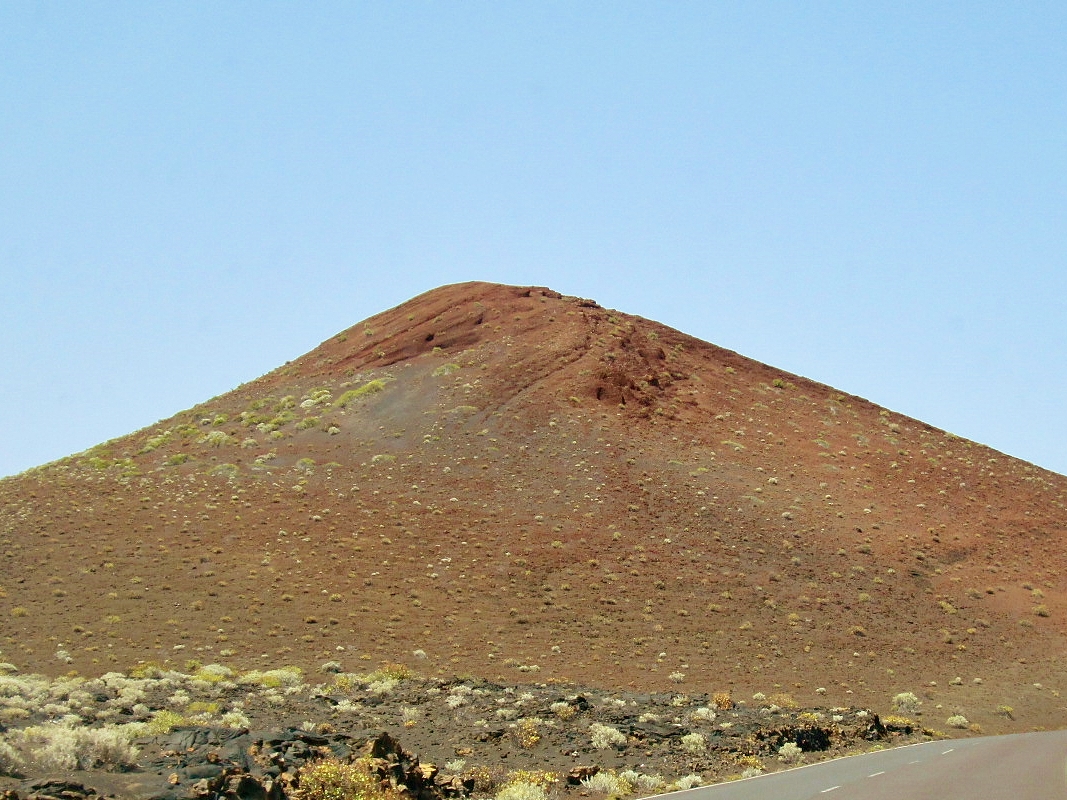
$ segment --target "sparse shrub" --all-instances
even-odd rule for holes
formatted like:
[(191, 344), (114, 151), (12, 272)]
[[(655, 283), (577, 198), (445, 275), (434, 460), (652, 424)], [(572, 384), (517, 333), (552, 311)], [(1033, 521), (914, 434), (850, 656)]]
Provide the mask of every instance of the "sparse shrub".
[(558, 701), (550, 704), (550, 710), (560, 719), (565, 721), (571, 719), (576, 715), (577, 711), (576, 707), (569, 703), (562, 701)]
[(662, 777), (655, 775), (643, 774), (632, 769), (629, 769), (618, 772), (618, 778), (625, 782), (631, 789), (647, 794), (655, 793), (662, 789), (666, 784)]
[(467, 697), (463, 694), (456, 693), (454, 691), (447, 696), (445, 701), (449, 708), (454, 709), (462, 706), (468, 703)]
[(251, 725), (251, 721), (246, 715), (241, 712), (236, 710), (232, 710), (220, 716), (219, 723), (225, 727), (236, 729), (249, 728)]
[(390, 695), (399, 683), (396, 679), (385, 677), (380, 679), (371, 681), (367, 684), (367, 689), (371, 694), (380, 695)]
[(602, 770), (581, 781), (581, 785), (592, 792), (617, 796), (633, 793), (633, 786), (621, 776), (609, 770)]
[[(532, 798), (545, 798), (547, 792), (559, 779), (557, 773), (540, 770), (518, 770), (508, 775), (503, 787), (497, 794), (497, 800), (528, 800)], [(467, 772), (467, 776), (475, 779), (475, 792), (488, 791), (492, 786), (492, 780), (484, 774), (484, 766)]]
[(710, 722), (715, 720), (717, 716), (715, 712), (710, 707), (698, 707), (689, 715), (691, 721)]
[(194, 680), (214, 684), (231, 680), (235, 677), (235, 672), (229, 668), (219, 664), (208, 664), (197, 667), (191, 677)]
[(907, 715), (913, 715), (917, 712), (921, 702), (917, 696), (911, 692), (901, 692), (894, 696), (892, 700), (894, 709), (900, 714)]
[(160, 667), (157, 663), (149, 661), (138, 664), (131, 668), (128, 674), (128, 678), (133, 680), (154, 679), (161, 677), (162, 671)]
[(369, 396), (384, 389), (387, 383), (382, 379), (374, 379), (359, 387), (345, 392), (338, 398), (334, 405), (337, 407), (344, 408), (359, 399)]
[(499, 782), (492, 771), (486, 766), (481, 764), (470, 767), (463, 772), (464, 777), (474, 782), (474, 791), (480, 794), (487, 794), (496, 788)]
[(703, 779), (700, 775), (694, 774), (688, 774), (679, 778), (673, 783), (672, 788), (674, 790), (684, 790), (700, 786), (703, 784)]
[(713, 705), (720, 710), (729, 710), (733, 708), (734, 704), (731, 696), (729, 692), (724, 692), (720, 691), (713, 694), (712, 699)]
[(121, 726), (109, 725), (98, 728), (75, 727), (68, 725), (44, 725), (28, 727), (20, 732), (21, 739), (31, 751), (35, 761), (46, 769), (66, 771), (104, 766), (128, 767), (134, 765), (138, 750), (131, 745), (131, 741), (140, 731), (140, 725)]
[(262, 432), (272, 432), (292, 422), (296, 417), (294, 412), (287, 410), (283, 410), (267, 422), (258, 424), (256, 429)]
[(595, 722), (590, 725), (591, 743), (594, 749), (607, 749), (616, 746), (622, 746), (626, 744), (626, 736), (616, 729), (610, 726)]
[(523, 718), (517, 723), (513, 732), (515, 739), (519, 746), (525, 749), (531, 749), (541, 740), (540, 725), (542, 721), (536, 718)]
[(299, 685), (302, 681), (302, 669), (290, 666), (266, 671), (252, 670), (241, 675), (236, 682), (246, 685), (257, 685), (267, 688), (279, 688), (285, 686), (289, 687)]
[(332, 399), (332, 394), (328, 388), (319, 388), (309, 393), (299, 404), (301, 408), (308, 409), (328, 402)]
[(946, 724), (950, 727), (961, 729), (966, 729), (970, 723), (967, 718), (958, 714), (950, 717), (946, 720)]
[(182, 715), (176, 712), (168, 710), (158, 710), (152, 714), (152, 716), (147, 725), (146, 731), (151, 735), (161, 735), (167, 733), (176, 727), (186, 724), (188, 720)]
[(392, 789), (386, 789), (372, 772), (366, 760), (362, 759), (350, 763), (334, 758), (329, 758), (308, 763), (299, 772), (298, 785), (292, 794), (295, 800), (393, 800), (400, 797), (399, 793)]
[(233, 443), (235, 440), (230, 435), (223, 431), (219, 430), (215, 430), (210, 432), (200, 439), (200, 443), (216, 448)]
[(14, 776), (18, 776), (24, 764), (24, 760), (17, 750), (4, 740), (0, 738), (0, 775)]
[(791, 742), (787, 742), (778, 749), (778, 754), (779, 760), (788, 763), (800, 763), (803, 759), (803, 750), (795, 743)]
[(367, 682), (372, 682), (377, 680), (388, 679), (398, 681), (410, 679), (416, 677), (416, 673), (406, 665), (398, 663), (388, 663), (366, 676)]
[(749, 768), (754, 768), (762, 772), (765, 768), (763, 762), (757, 757), (753, 755), (743, 755), (737, 759), (738, 766)]
[(914, 728), (916, 724), (914, 720), (908, 717), (892, 714), (883, 716), (881, 721), (885, 727), (889, 729), (902, 730), (906, 731)]
[(704, 736), (699, 733), (690, 733), (681, 737), (681, 746), (688, 752), (696, 754), (703, 752), (706, 748), (706, 741)]
[(633, 785), (640, 791), (644, 793), (659, 793), (666, 785), (664, 779), (658, 775), (641, 773), (636, 775), (636, 779), (632, 781)]
[(142, 454), (150, 452), (168, 443), (173, 436), (172, 431), (168, 430), (155, 436), (148, 438), (139, 453)]
[(236, 478), (239, 473), (239, 467), (231, 462), (217, 465), (211, 469), (209, 474), (222, 476), (228, 479)]
[(521, 781), (516, 781), (507, 784), (496, 793), (495, 800), (546, 800), (547, 796), (545, 789), (537, 784)]

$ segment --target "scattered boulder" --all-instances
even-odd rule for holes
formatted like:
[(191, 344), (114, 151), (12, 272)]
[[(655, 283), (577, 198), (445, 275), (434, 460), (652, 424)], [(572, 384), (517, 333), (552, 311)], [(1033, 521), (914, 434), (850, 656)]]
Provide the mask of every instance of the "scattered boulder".
[(473, 792), (475, 783), (473, 778), (441, 775), (433, 764), (421, 764), (417, 756), (406, 752), (395, 738), (385, 731), (364, 745), (364, 752), (370, 757), (372, 769), (383, 782), (397, 789), (403, 789), (406, 794), (418, 800), (439, 800), (465, 796)]
[(567, 783), (571, 786), (577, 786), (600, 771), (600, 767), (593, 765), (587, 766), (577, 766), (570, 770), (567, 776)]

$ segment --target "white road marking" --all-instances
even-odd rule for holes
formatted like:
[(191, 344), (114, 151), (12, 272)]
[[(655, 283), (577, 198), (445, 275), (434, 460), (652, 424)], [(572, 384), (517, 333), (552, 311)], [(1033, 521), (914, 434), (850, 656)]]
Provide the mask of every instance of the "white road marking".
[(923, 763), (919, 760), (917, 760), (909, 762), (909, 764), (916, 764)]
[(870, 778), (876, 777), (880, 775), (885, 774), (885, 771), (881, 771), (868, 775), (869, 779)]
[(955, 748), (951, 748), (947, 750), (942, 752), (942, 755), (947, 754), (953, 752)]
[(836, 786), (830, 787), (821, 791), (820, 793), (827, 793), (835, 790), (841, 787), (838, 785)]

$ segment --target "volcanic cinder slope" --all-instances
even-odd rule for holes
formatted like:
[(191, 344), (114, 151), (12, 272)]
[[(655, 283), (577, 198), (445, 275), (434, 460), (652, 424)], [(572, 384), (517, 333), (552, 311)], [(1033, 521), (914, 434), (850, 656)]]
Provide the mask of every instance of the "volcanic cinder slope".
[(868, 704), (885, 710), (894, 692), (915, 691), (927, 710), (961, 711), (988, 731), (1060, 725), (1064, 718), (1065, 581), (1063, 576), (1067, 479), (812, 381), (774, 369), (650, 321), (543, 289), (469, 283), (436, 289), (338, 334), (308, 354), (251, 383), (129, 436), (0, 482), (0, 606), (2, 658), (26, 671), (100, 673), (148, 661), (177, 664), (193, 659), (245, 668), (342, 662), (348, 670), (399, 660), (428, 675), (468, 675), (679, 691), (790, 692), (803, 704)]

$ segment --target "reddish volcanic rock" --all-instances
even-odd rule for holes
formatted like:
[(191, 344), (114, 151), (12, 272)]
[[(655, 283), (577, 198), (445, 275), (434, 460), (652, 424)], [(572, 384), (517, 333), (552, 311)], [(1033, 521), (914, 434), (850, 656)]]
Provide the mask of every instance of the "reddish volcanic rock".
[[(544, 289), (469, 283), (437, 289), (360, 323), (272, 373), (151, 427), (0, 483), (0, 608), (3, 658), (26, 671), (100, 673), (149, 661), (180, 664), (189, 659), (249, 667), (401, 661), (428, 675), (464, 674), (650, 690), (791, 692), (799, 701), (885, 706), (896, 691), (918, 692), (935, 728), (958, 707), (989, 730), (1057, 724), (1064, 673), (1064, 507), (1067, 479), (817, 383), (766, 366), (661, 325)], [(995, 711), (1012, 705), (1016, 721)]]

